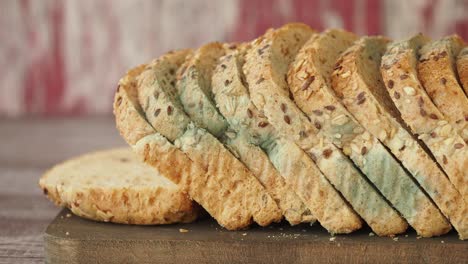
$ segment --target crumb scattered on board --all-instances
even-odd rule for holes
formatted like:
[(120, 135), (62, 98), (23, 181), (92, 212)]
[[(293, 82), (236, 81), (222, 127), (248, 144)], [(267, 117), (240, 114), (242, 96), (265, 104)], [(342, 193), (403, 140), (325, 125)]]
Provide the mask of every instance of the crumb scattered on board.
[(64, 233), (68, 236), (69, 234), (69, 232)]
[(370, 232), (369, 235), (369, 237), (372, 237), (376, 235), (372, 232)]
[(69, 213), (67, 213), (66, 216), (68, 218), (70, 218), (72, 215)]
[(334, 242), (336, 239), (336, 237), (330, 237), (329, 241)]
[(181, 228), (179, 230), (180, 233), (185, 233), (189, 232), (189, 230)]

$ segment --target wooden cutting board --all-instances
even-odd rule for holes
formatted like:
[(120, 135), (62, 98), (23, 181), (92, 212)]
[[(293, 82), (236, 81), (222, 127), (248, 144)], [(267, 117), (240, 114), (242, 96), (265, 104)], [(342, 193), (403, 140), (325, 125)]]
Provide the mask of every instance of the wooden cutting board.
[(64, 209), (47, 228), (45, 236), (46, 263), (217, 263), (363, 263), (468, 263), (468, 242), (458, 240), (455, 232), (436, 238), (418, 238), (413, 230), (396, 238), (383, 238), (370, 235), (370, 229), (364, 229), (349, 235), (331, 236), (317, 223), (312, 226), (306, 224), (292, 227), (285, 223), (264, 228), (256, 226), (244, 231), (228, 231), (220, 227), (214, 220), (207, 218), (191, 224), (183, 224), (160, 226), (133, 226), (108, 223), (100, 223), (79, 218), (71, 214), (69, 210)]

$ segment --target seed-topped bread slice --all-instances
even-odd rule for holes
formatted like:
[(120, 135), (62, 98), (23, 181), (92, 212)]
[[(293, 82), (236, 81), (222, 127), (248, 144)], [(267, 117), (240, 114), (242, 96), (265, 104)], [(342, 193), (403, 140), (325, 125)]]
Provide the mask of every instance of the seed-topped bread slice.
[(223, 135), (228, 126), (223, 116), (217, 110), (211, 98), (211, 78), (214, 68), (220, 57), (226, 53), (227, 48), (220, 43), (216, 42), (204, 45), (197, 50), (190, 59), (186, 61), (178, 73), (178, 80), (176, 84), (177, 92), (184, 109), (188, 116), (198, 125), (205, 124), (209, 124), (208, 131), (216, 137)]
[[(296, 103), (307, 116), (311, 119), (314, 124), (320, 124), (320, 134), (326, 137), (343, 151), (361, 170), (387, 200), (392, 204), (417, 232), (419, 235), (427, 237), (444, 234), (450, 230), (450, 225), (437, 208), (423, 192), (389, 151), (348, 112), (336, 96), (331, 86), (331, 76), (335, 63), (339, 57), (358, 38), (354, 34), (341, 30), (332, 29), (324, 32), (318, 36), (311, 39), (302, 47), (290, 69), (288, 76), (289, 86)], [(352, 72), (345, 71), (337, 66), (336, 70), (344, 83)], [(359, 104), (365, 103), (365, 97), (363, 97)]]
[(443, 38), (439, 40), (430, 42), (423, 46), (419, 51), (418, 76), (424, 88), (432, 101), (442, 113), (449, 122), (458, 132), (465, 142), (468, 142), (468, 99), (465, 95), (463, 89), (459, 83), (457, 76), (456, 59), (461, 49), (465, 44), (463, 40), (457, 35), (451, 35)]
[[(173, 88), (176, 80), (176, 72), (187, 57), (191, 56), (192, 50), (181, 50), (153, 60), (141, 74), (139, 78), (144, 80), (144, 82), (136, 85), (139, 104), (140, 104), (148, 122), (163, 136), (172, 141), (182, 135), (190, 120), (190, 119), (181, 108), (180, 102), (176, 99), (177, 95)], [(165, 124), (160, 126), (155, 126), (158, 124)], [(164, 108), (159, 107), (164, 105)], [(172, 121), (177, 119), (177, 122)]]
[(464, 90), (466, 96), (468, 96), (468, 46), (462, 49), (457, 57), (457, 70), (460, 81)]
[[(185, 70), (181, 72), (177, 84), (177, 88), (180, 98), (182, 104), (189, 116), (195, 121), (197, 125), (206, 129), (221, 140), (231, 152), (235, 153), (239, 160), (242, 161), (253, 174), (263, 185), (277, 203), (286, 219), (290, 224), (294, 225), (303, 222), (308, 222), (315, 221), (309, 210), (295, 193), (286, 184), (284, 180), (268, 159), (268, 157), (259, 147), (252, 144), (244, 137), (231, 129), (223, 116), (218, 111), (213, 100), (211, 77), (214, 69), (221, 55), (225, 53), (227, 47), (231, 50), (237, 47), (234, 45), (223, 45), (219, 43), (211, 43), (201, 47), (195, 52), (193, 57), (184, 64)], [(222, 85), (229, 85), (229, 83), (225, 83)]]
[(67, 207), (75, 214), (82, 217), (98, 221), (128, 224), (140, 224), (144, 225), (161, 224), (168, 224), (181, 222), (186, 223), (194, 221), (197, 217), (199, 212), (199, 207), (189, 199), (188, 195), (180, 190), (178, 186), (161, 175), (151, 167), (141, 162), (130, 148), (120, 148), (90, 153), (68, 160), (53, 167), (42, 176), (39, 183), (45, 194), (57, 205)]
[(245, 73), (252, 101), (259, 110), (264, 112), (270, 124), (278, 130), (281, 135), (291, 139), (310, 155), (322, 172), (334, 186), (346, 199), (360, 216), (369, 224), (376, 234), (384, 236), (399, 234), (406, 230), (407, 224), (366, 180), (341, 151), (325, 138), (319, 135), (319, 124), (313, 124), (298, 108), (289, 96), (289, 89), (285, 79), (289, 67), (301, 47), (312, 35), (313, 31), (305, 25), (297, 24), (290, 24), (273, 31), (269, 31), (263, 36), (253, 42), (252, 47), (247, 53), (246, 62), (243, 68)]
[(465, 201), (468, 199), (468, 149), (465, 143), (448, 121), (431, 100), (419, 81), (416, 67), (418, 60), (417, 53), (419, 49), (429, 41), (425, 36), (419, 34), (409, 39), (398, 42), (394, 42), (389, 45), (382, 59), (381, 66), (381, 73), (388, 92), (397, 109), (398, 109), (404, 122), (410, 127), (411, 131), (421, 139), (430, 150), (438, 162), (444, 170), (455, 187), (462, 195)]
[[(154, 127), (147, 122), (138, 103), (138, 86), (137, 78), (146, 71), (147, 80), (139, 80), (143, 82), (148, 81), (156, 87), (155, 91), (160, 92), (165, 102), (164, 109), (171, 109), (167, 106), (177, 105), (175, 101), (164, 99), (169, 97), (159, 89), (159, 82), (155, 82), (152, 75), (147, 72), (155, 68), (161, 69), (157, 64), (150, 67), (141, 67), (132, 71), (120, 81), (119, 86), (114, 102), (114, 109), (117, 127), (124, 138), (145, 161), (157, 169), (161, 174), (174, 182), (194, 200), (204, 207), (221, 225), (230, 230), (246, 228), (252, 223), (252, 219), (261, 225), (267, 225), (274, 221), (280, 221), (281, 213), (273, 200), (264, 189), (239, 161), (229, 153), (223, 153), (224, 146), (208, 134), (202, 140), (208, 140), (214, 152), (218, 150), (219, 156), (206, 162), (194, 159), (182, 151), (156, 130), (153, 128), (159, 128), (162, 124), (155, 123)], [(244, 168), (233, 176), (226, 170), (212, 170), (214, 168), (223, 166), (227, 163)], [(181, 56), (177, 52), (164, 55), (159, 61), (172, 60), (174, 56)], [(185, 131), (174, 130), (176, 134), (184, 135)], [(199, 149), (194, 151), (209, 152), (205, 149)], [(196, 128), (192, 128), (187, 131), (199, 130)], [(165, 76), (167, 72), (162, 72), (161, 76)], [(165, 70), (172, 72), (169, 67)]]
[[(413, 176), (441, 210), (444, 215), (451, 221), (460, 234), (466, 231), (467, 221), (463, 215), (466, 214), (463, 199), (447, 178), (443, 172), (432, 159), (406, 129), (385, 89), (379, 69), (382, 54), (384, 53), (389, 40), (382, 37), (364, 37), (358, 41), (341, 56), (336, 66), (337, 70), (332, 74), (332, 86), (337, 96), (352, 115), (372, 134), (385, 144), (394, 155)], [(431, 230), (447, 231), (451, 228), (439, 220), (423, 230), (429, 236)], [(427, 208), (421, 206), (420, 208), (432, 213), (428, 220), (441, 218), (433, 218), (440, 214), (431, 207)], [(358, 104), (361, 100), (365, 101)]]
[(214, 72), (212, 80), (212, 87), (214, 98), (219, 109), (236, 133), (244, 135), (245, 140), (261, 147), (267, 153), (268, 157), (284, 179), (288, 186), (297, 193), (319, 221), (323, 227), (332, 233), (349, 233), (361, 227), (361, 222), (359, 218), (322, 174), (308, 155), (291, 141), (279, 137), (264, 115), (251, 103), (242, 69), (246, 49), (240, 49), (221, 58)]

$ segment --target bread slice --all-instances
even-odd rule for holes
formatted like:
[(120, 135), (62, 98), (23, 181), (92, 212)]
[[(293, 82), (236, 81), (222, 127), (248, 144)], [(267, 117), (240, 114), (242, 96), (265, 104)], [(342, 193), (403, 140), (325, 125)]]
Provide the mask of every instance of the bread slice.
[(381, 73), (388, 92), (392, 100), (399, 111), (404, 122), (410, 127), (411, 131), (421, 139), (430, 150), (438, 162), (444, 170), (455, 187), (462, 195), (465, 201), (468, 199), (468, 149), (465, 143), (448, 121), (431, 100), (419, 81), (416, 67), (418, 59), (417, 54), (418, 50), (429, 41), (425, 36), (419, 34), (408, 39), (390, 44), (382, 58), (381, 67)]
[(253, 42), (252, 47), (247, 53), (246, 62), (243, 68), (245, 73), (252, 101), (257, 108), (264, 113), (268, 120), (279, 132), (283, 136), (291, 139), (310, 155), (322, 172), (334, 186), (346, 199), (353, 207), (356, 212), (369, 224), (376, 234), (383, 236), (399, 234), (406, 230), (407, 224), (365, 179), (342, 152), (330, 142), (319, 134), (318, 124), (314, 125), (298, 108), (289, 96), (289, 89), (285, 79), (290, 64), (301, 47), (310, 37), (313, 31), (305, 25), (299, 24), (289, 24), (274, 31), (269, 31), (263, 36)]
[(460, 81), (463, 88), (466, 96), (468, 96), (468, 47), (464, 47), (460, 52), (457, 58), (457, 70)]
[[(310, 211), (293, 191), (287, 187), (283, 179), (274, 167), (269, 160), (267, 155), (258, 147), (248, 142), (247, 139), (232, 130), (228, 131), (229, 126), (224, 117), (218, 111), (213, 100), (211, 80), (212, 73), (221, 55), (230, 50), (221, 43), (210, 43), (199, 48), (194, 54), (192, 58), (184, 63), (183, 72), (181, 72), (177, 82), (177, 89), (181, 103), (192, 120), (200, 127), (204, 128), (221, 140), (252, 173), (263, 185), (277, 203), (283, 214), (288, 222), (293, 225), (303, 222), (310, 222), (315, 220)], [(231, 49), (236, 47), (233, 45), (228, 45)]]
[(76, 157), (54, 166), (41, 177), (39, 184), (47, 196), (55, 203), (60, 206), (67, 207), (76, 215), (92, 220), (115, 223), (148, 225), (157, 224), (168, 224), (181, 222), (186, 223), (194, 221), (199, 213), (199, 207), (183, 192), (173, 183), (161, 175), (151, 167), (141, 162), (130, 148), (119, 148), (91, 153)]
[[(255, 145), (261, 146), (288, 186), (297, 193), (325, 229), (332, 233), (349, 233), (361, 227), (361, 221), (354, 211), (350, 208), (339, 194), (326, 179), (308, 155), (290, 140), (279, 137), (264, 115), (251, 103), (242, 69), (244, 62), (245, 49), (240, 49), (221, 58), (214, 72), (212, 80), (212, 88), (216, 103), (221, 113), (225, 116), (231, 127), (237, 134), (244, 135), (244, 141), (251, 142)], [(260, 155), (253, 155), (250, 159), (256, 161)]]
[[(336, 67), (341, 69), (332, 75), (332, 87), (347, 109), (365, 128), (387, 146), (395, 156), (414, 177), (443, 213), (450, 221), (462, 237), (467, 237), (468, 222), (466, 205), (461, 195), (454, 187), (442, 171), (418, 142), (407, 130), (385, 88), (379, 70), (382, 54), (384, 53), (389, 40), (382, 37), (365, 37), (358, 41), (341, 56)], [(365, 94), (365, 103), (358, 104), (358, 94)], [(349, 76), (342, 78), (347, 72)]]
[[(151, 62), (141, 74), (139, 83), (136, 84), (138, 99), (139, 104), (140, 104), (148, 122), (153, 125), (157, 132), (168, 139), (172, 142), (177, 138), (181, 136), (190, 121), (190, 119), (181, 108), (180, 102), (176, 99), (177, 95), (173, 88), (176, 80), (176, 72), (187, 57), (191, 56), (192, 50), (180, 50), (180, 51), (169, 53)], [(165, 124), (160, 126), (155, 126), (155, 124)], [(177, 122), (172, 121), (177, 119)], [(162, 109), (160, 106), (164, 106)]]
[[(272, 198), (266, 193), (261, 185), (252, 177), (245, 176), (246, 172), (242, 170), (234, 176), (230, 175), (227, 170), (216, 170), (208, 172), (209, 166), (193, 160), (153, 128), (141, 114), (142, 110), (138, 103), (137, 76), (144, 71), (149, 71), (154, 67), (160, 69), (156, 64), (150, 67), (141, 66), (130, 71), (128, 75), (121, 79), (114, 101), (114, 111), (117, 127), (124, 138), (145, 161), (157, 169), (161, 174), (174, 182), (194, 200), (204, 207), (206, 211), (216, 219), (220, 225), (230, 230), (246, 228), (252, 223), (252, 219), (261, 225), (266, 225), (274, 221), (279, 221), (281, 217), (280, 212)], [(239, 163), (232, 155), (223, 155), (212, 161), (219, 166), (226, 164)], [(182, 56), (177, 52), (164, 55), (159, 61), (172, 60), (174, 56)], [(171, 106), (176, 103), (168, 100), (166, 94), (161, 94)], [(232, 192), (233, 186), (237, 186), (236, 190), (246, 190), (240, 194), (240, 191)], [(219, 147), (220, 143), (214, 140), (213, 148)], [(167, 72), (172, 72), (170, 68), (166, 68)], [(165, 76), (166, 72), (159, 76)], [(169, 109), (168, 105), (163, 109)]]
[(228, 126), (227, 122), (224, 118), (217, 110), (213, 102), (210, 98), (212, 97), (211, 90), (211, 78), (214, 68), (220, 57), (226, 53), (227, 49), (220, 42), (215, 42), (204, 45), (197, 50), (190, 59), (186, 61), (181, 69), (178, 73), (178, 80), (176, 84), (178, 95), (185, 111), (190, 118), (198, 125), (205, 124), (209, 124), (208, 131), (216, 137), (223, 135)]
[(457, 56), (461, 49), (465, 44), (463, 40), (457, 35), (451, 35), (443, 38), (439, 40), (430, 42), (423, 46), (419, 51), (418, 75), (422, 85), (433, 102), (449, 122), (457, 131), (464, 141), (468, 143), (468, 99), (465, 95), (463, 89), (459, 83), (457, 76), (456, 63)]
[[(332, 29), (324, 32), (318, 36), (309, 40), (301, 49), (290, 69), (288, 76), (289, 84), (296, 103), (303, 112), (316, 124), (320, 124), (320, 134), (326, 137), (343, 151), (361, 170), (380, 192), (410, 224), (416, 230), (419, 235), (427, 237), (444, 234), (450, 230), (451, 226), (437, 208), (423, 192), (399, 163), (386, 148), (353, 117), (351, 113), (347, 111), (335, 94), (331, 86), (331, 76), (335, 63), (339, 57), (358, 38), (354, 34), (341, 30)], [(336, 69), (340, 74), (340, 80), (345, 83), (351, 72), (343, 71), (338, 65)], [(365, 103), (365, 97), (359, 103)]]

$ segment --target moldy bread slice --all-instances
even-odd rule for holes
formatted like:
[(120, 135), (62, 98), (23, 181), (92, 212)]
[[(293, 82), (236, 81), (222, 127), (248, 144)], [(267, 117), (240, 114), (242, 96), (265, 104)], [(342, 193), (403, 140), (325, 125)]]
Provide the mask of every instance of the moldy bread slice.
[(381, 73), (391, 99), (396, 107), (399, 111), (403, 120), (409, 127), (413, 133), (424, 142), (448, 176), (452, 183), (462, 195), (465, 202), (468, 198), (468, 149), (465, 142), (431, 100), (422, 86), (418, 78), (417, 69), (418, 56), (417, 55), (418, 50), (429, 41), (425, 36), (420, 34), (405, 40), (391, 43), (388, 47), (382, 59), (381, 66)]

